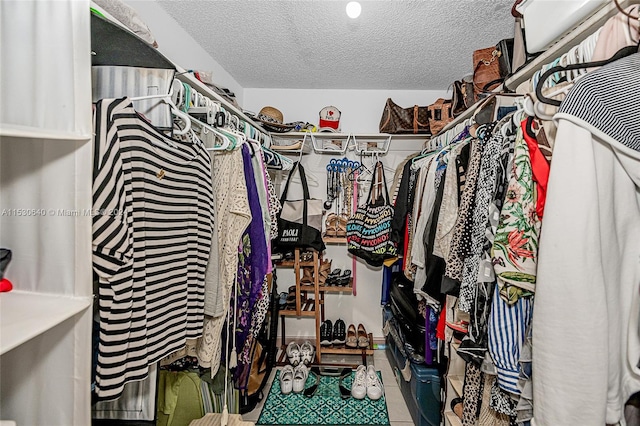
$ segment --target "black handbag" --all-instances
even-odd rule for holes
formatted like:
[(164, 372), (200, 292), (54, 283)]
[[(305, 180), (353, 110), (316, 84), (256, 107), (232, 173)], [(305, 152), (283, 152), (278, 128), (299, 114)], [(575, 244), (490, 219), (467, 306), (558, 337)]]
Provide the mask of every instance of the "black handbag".
[[(391, 239), (391, 223), (393, 216), (393, 208), (389, 203), (389, 197), (382, 162), (377, 162), (374, 171), (374, 175), (367, 200), (367, 204), (357, 209), (354, 215), (350, 217), (347, 223), (347, 237), (348, 251), (354, 255), (362, 259), (371, 266), (382, 266), (385, 259), (397, 257), (397, 247)], [(384, 191), (378, 189), (376, 198), (372, 199), (373, 187), (384, 186)]]
[[(309, 193), (305, 172), (302, 165), (296, 162), (293, 167), (290, 173), (282, 195), (280, 200), (282, 208), (278, 217), (278, 236), (275, 242), (278, 249), (309, 248), (314, 249), (320, 252), (326, 248), (321, 235), (322, 225), (323, 201), (319, 199), (311, 199)], [(300, 175), (303, 191), (303, 200), (288, 201), (287, 198), (288, 189), (296, 170), (298, 170)]]

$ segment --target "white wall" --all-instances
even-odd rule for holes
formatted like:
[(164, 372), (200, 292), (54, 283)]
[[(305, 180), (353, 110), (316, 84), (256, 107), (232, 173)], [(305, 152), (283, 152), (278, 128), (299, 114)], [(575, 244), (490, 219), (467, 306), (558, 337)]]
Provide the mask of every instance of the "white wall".
[[(429, 105), (439, 97), (446, 97), (446, 91), (386, 91), (364, 90), (300, 90), (278, 89), (245, 89), (244, 96), (246, 108), (256, 112), (266, 105), (274, 106), (282, 111), (285, 121), (307, 121), (317, 124), (319, 110), (326, 105), (335, 105), (342, 113), (341, 127), (343, 132), (364, 133), (378, 133), (378, 125), (386, 99), (390, 97), (400, 106)], [(347, 326), (352, 323), (356, 326), (360, 323), (377, 338), (382, 338), (381, 294), (382, 268), (373, 268), (357, 259), (356, 276), (357, 295), (345, 294), (326, 294), (325, 317), (334, 321), (341, 317)], [(313, 198), (326, 199), (326, 166), (334, 156), (329, 154), (313, 154), (303, 155), (301, 161), (310, 180), (310, 193)], [(379, 159), (385, 164), (387, 181), (390, 187), (395, 169), (407, 156), (420, 150), (424, 140), (403, 139), (399, 136), (392, 139), (390, 152)], [(314, 336), (315, 321), (311, 318), (286, 318), (287, 338), (304, 338)], [(345, 245), (329, 245), (325, 253), (325, 258), (332, 259), (332, 268), (352, 269), (352, 256), (348, 254)], [(295, 284), (293, 273), (290, 269), (278, 269), (278, 290), (286, 292), (289, 286)], [(290, 194), (291, 199), (301, 199), (300, 185), (296, 184)], [(361, 161), (352, 150), (346, 154), (348, 158)], [(372, 158), (365, 158), (364, 163), (371, 166)], [(280, 179), (286, 176), (279, 172)]]
[(186, 32), (155, 0), (123, 0), (137, 11), (141, 19), (148, 25), (158, 44), (159, 51), (169, 59), (186, 69), (191, 69), (201, 71), (211, 71), (213, 75), (213, 82), (219, 86), (226, 87), (235, 93), (238, 103), (242, 106), (243, 89), (241, 85)]
[(389, 96), (396, 104), (405, 107), (416, 105), (426, 106), (434, 102), (440, 97), (448, 97), (446, 91), (377, 90), (336, 90), (271, 89), (244, 88), (244, 108), (257, 113), (263, 107), (269, 105), (279, 109), (283, 114), (285, 122), (303, 121), (318, 125), (319, 112), (324, 106), (335, 105), (341, 112), (341, 131), (347, 133), (378, 133), (379, 123), (386, 100)]

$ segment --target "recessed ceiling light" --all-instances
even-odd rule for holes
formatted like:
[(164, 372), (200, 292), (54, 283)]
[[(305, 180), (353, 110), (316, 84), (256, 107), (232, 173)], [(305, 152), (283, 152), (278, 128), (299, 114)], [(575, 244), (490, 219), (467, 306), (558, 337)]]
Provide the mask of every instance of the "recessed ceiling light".
[(346, 6), (346, 12), (349, 17), (353, 19), (355, 19), (359, 17), (361, 12), (361, 7), (360, 3), (356, 1), (351, 1), (353, 2), (349, 2)]

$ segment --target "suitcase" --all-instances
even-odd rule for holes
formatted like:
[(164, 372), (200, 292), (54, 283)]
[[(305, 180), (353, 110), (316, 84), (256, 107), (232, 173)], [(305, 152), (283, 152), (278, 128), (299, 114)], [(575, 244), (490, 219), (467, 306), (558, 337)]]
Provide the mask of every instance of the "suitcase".
[(392, 313), (400, 327), (403, 335), (409, 344), (414, 348), (415, 352), (422, 356), (425, 356), (425, 319), (420, 314), (418, 310), (418, 301), (416, 296), (413, 291), (413, 283), (405, 278), (403, 273), (399, 272), (393, 276), (390, 294), (390, 305)]
[[(439, 426), (441, 421), (441, 393), (442, 395), (440, 376), (437, 369), (413, 363), (408, 363), (396, 346), (392, 339), (387, 338), (385, 351), (398, 385), (416, 426)], [(410, 378), (407, 380), (408, 373), (406, 375), (407, 365), (410, 370)], [(404, 375), (402, 370), (405, 370)]]

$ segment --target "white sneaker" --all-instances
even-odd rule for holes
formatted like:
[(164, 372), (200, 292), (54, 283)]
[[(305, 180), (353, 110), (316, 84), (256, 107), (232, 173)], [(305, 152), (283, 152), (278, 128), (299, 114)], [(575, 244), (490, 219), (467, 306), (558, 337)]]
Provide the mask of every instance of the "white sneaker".
[(295, 342), (291, 341), (288, 345), (286, 349), (286, 354), (288, 358), (291, 365), (295, 367), (296, 366), (300, 363), (301, 359), (300, 358), (300, 349), (299, 345)]
[(300, 354), (301, 362), (305, 365), (309, 366), (313, 361), (315, 351), (313, 346), (309, 341), (305, 341), (300, 347)]
[(293, 388), (294, 369), (291, 365), (287, 365), (281, 370), (280, 381), (281, 394), (288, 394), (292, 392)]
[(308, 376), (308, 370), (306, 366), (301, 363), (294, 369), (293, 382), (293, 393), (300, 393), (304, 391), (305, 387), (306, 380)]
[(379, 378), (373, 365), (368, 365), (366, 372), (366, 393), (368, 397), (372, 400), (377, 400), (381, 398), (384, 392), (383, 386)]
[(366, 375), (366, 367), (363, 365), (359, 365), (356, 371), (351, 390), (351, 394), (353, 398), (360, 399), (364, 399), (367, 394)]

